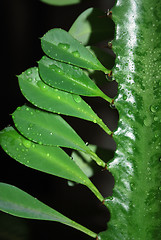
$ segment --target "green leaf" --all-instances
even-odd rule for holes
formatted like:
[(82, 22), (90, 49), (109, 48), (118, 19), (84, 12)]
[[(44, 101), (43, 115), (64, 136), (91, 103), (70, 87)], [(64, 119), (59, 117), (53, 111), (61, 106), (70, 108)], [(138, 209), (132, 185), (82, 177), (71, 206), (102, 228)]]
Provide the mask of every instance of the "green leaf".
[(69, 33), (64, 30), (56, 28), (49, 31), (42, 37), (41, 42), (42, 48), (45, 53), (50, 57), (56, 60), (57, 60), (81, 67), (87, 69), (99, 70), (102, 71), (107, 74), (109, 72), (92, 53), (77, 40), (70, 35)]
[(61, 116), (33, 108), (34, 107), (25, 106), (21, 106), (23, 107), (18, 107), (18, 109), (12, 114), (15, 125), (19, 132), (24, 136), (30, 140), (40, 144), (54, 146), (58, 146), (71, 148), (86, 152), (86, 153), (91, 155), (94, 160), (100, 165), (104, 167), (105, 163), (94, 154), (91, 150), (83, 141), (79, 136), (69, 125)]
[(71, 179), (76, 182), (79, 182), (83, 184), (87, 180), (86, 177), (84, 178), (81, 171), (77, 166), (71, 159), (63, 150), (58, 147), (44, 146), (45, 145), (36, 144), (28, 140), (22, 136), (15, 130), (11, 126), (1, 131), (1, 135), (0, 139), (2, 147), (11, 157), (23, 164), (27, 166), (35, 169), (67, 179)]
[(86, 146), (84, 142), (72, 128), (60, 115), (55, 114), (40, 110), (37, 109), (29, 106), (21, 106), (23, 107), (18, 107), (16, 111), (12, 114), (15, 125), (19, 132), (27, 138), (37, 143), (40, 143), (44, 145), (57, 146), (66, 147), (75, 149), (83, 151), (88, 151), (88, 147)]
[(73, 116), (84, 119), (90, 121), (97, 122), (98, 118), (98, 117), (93, 111), (90, 107), (80, 96), (62, 91), (54, 88), (50, 87), (43, 82), (41, 80), (38, 73), (38, 69), (36, 68), (32, 68), (25, 71), (25, 72), (18, 76), (19, 83), (21, 90), (23, 94), (31, 103), (40, 108), (51, 112), (61, 113), (61, 114)]
[(113, 39), (114, 33), (114, 23), (110, 18), (106, 17), (104, 12), (103, 12), (99, 9), (93, 8), (89, 8), (79, 15), (79, 16), (76, 20), (71, 27), (69, 31), (70, 34), (84, 45), (92, 45), (104, 40), (111, 39)]
[(60, 1), (56, 0), (41, 0), (42, 2), (52, 5), (62, 6), (67, 5), (77, 4), (80, 3), (81, 0), (58, 0)]
[(37, 199), (33, 197), (27, 193), (16, 187), (5, 183), (0, 183), (0, 210), (2, 211), (18, 217), (33, 219), (43, 220), (56, 221), (74, 228), (77, 229), (94, 238), (96, 238), (97, 234), (93, 232), (79, 224), (73, 221), (57, 211), (46, 205)]
[(28, 140), (22, 136), (15, 130), (11, 127), (8, 127), (0, 132), (0, 142), (3, 149), (13, 158), (19, 162), (27, 166), (40, 171), (57, 176), (63, 178), (82, 184), (86, 186), (97, 196), (100, 201), (104, 201), (102, 196), (97, 189), (82, 171), (76, 164), (61, 148), (52, 146), (46, 146), (39, 144), (34, 143)]
[[(89, 96), (98, 96), (103, 98), (107, 100), (108, 98), (97, 86), (87, 75), (83, 70), (75, 66), (71, 65), (61, 62), (56, 61), (44, 56), (39, 62), (39, 73), (43, 81), (49, 85), (58, 89), (66, 91), (72, 93), (80, 95)], [(110, 99), (111, 103), (112, 99)]]
[(18, 76), (18, 77), (20, 88), (24, 96), (34, 105), (42, 109), (55, 113), (61, 114), (68, 115), (84, 119), (96, 123), (102, 128), (109, 134), (113, 133), (108, 129), (108, 128), (102, 121), (94, 112), (88, 104), (78, 95), (73, 94), (69, 93), (50, 87), (43, 82), (41, 80), (38, 73), (38, 69), (35, 67), (27, 70), (25, 72)]

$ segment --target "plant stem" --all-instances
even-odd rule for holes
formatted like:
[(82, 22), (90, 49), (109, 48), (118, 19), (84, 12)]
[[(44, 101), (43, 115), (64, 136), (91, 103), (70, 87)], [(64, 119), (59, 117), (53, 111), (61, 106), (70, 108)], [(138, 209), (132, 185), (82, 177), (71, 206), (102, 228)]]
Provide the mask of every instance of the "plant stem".
[(100, 166), (104, 168), (105, 168), (106, 165), (104, 161), (97, 156), (93, 151), (91, 151), (87, 152), (91, 155), (93, 160), (95, 160), (96, 163)]
[(109, 97), (105, 94), (102, 92), (101, 97), (108, 102), (111, 103), (113, 102), (113, 99)]
[(94, 232), (79, 224), (74, 221), (70, 221), (72, 222), (72, 227), (88, 235), (93, 238), (96, 238), (97, 236), (98, 235)]
[(97, 120), (97, 124), (109, 135), (112, 135), (114, 133), (103, 123), (102, 119), (98, 118)]

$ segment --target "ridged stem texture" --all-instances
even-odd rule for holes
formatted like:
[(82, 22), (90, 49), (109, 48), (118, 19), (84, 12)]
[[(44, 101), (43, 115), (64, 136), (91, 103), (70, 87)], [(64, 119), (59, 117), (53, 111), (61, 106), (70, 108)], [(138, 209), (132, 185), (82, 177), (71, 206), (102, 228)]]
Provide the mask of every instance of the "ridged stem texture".
[(118, 129), (114, 132), (114, 136), (117, 146), (114, 158), (108, 165), (108, 168), (115, 178), (115, 184), (112, 197), (107, 199), (107, 204), (109, 207), (111, 215), (111, 219), (108, 224), (108, 230), (100, 234), (102, 240), (112, 240), (116, 239), (133, 240), (159, 240), (161, 235), (161, 222), (160, 218), (161, 212), (161, 206), (160, 202), (161, 190), (160, 184), (161, 160), (161, 14), (161, 0), (118, 0), (112, 12), (112, 17), (116, 25), (116, 31), (115, 38), (113, 42), (113, 49), (116, 55), (116, 63), (113, 72), (115, 78), (118, 83), (118, 94), (115, 100), (115, 105), (119, 113)]

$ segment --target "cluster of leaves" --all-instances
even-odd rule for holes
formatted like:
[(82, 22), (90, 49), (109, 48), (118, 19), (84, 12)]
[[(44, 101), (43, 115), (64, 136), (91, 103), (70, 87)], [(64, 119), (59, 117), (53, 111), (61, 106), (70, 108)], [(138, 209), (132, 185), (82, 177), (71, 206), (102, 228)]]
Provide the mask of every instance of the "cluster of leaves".
[[(88, 162), (92, 159), (100, 166), (105, 168), (106, 164), (95, 152), (91, 147), (86, 145), (84, 142), (60, 114), (80, 118), (98, 124), (107, 134), (112, 135), (112, 131), (108, 128), (92, 109), (80, 96), (100, 97), (109, 103), (113, 103), (113, 99), (104, 94), (90, 77), (90, 75), (95, 75), (95, 71), (103, 72), (107, 76), (110, 72), (97, 58), (98, 54), (107, 61), (107, 54), (105, 54), (95, 47), (87, 47), (83, 46), (91, 41), (95, 42), (106, 39), (109, 34), (109, 29), (107, 34), (107, 26), (113, 23), (111, 19), (98, 17), (104, 14), (99, 10), (90, 8), (79, 16), (68, 32), (61, 29), (53, 29), (47, 32), (41, 39), (42, 48), (45, 54), (38, 63), (38, 67), (34, 67), (27, 70), (18, 76), (19, 85), (22, 93), (30, 103), (18, 108), (12, 115), (15, 127), (8, 127), (1, 131), (0, 136), (0, 142), (3, 149), (13, 158), (17, 161), (27, 166), (43, 172), (67, 179), (87, 186), (102, 203), (105, 199), (89, 179), (88, 167)], [(19, 189), (11, 185), (0, 183), (0, 209), (3, 211), (19, 217), (57, 221), (78, 229), (95, 238), (97, 234), (78, 224)], [(66, 154), (60, 147), (70, 148), (78, 151), (91, 158), (83, 165), (77, 156), (73, 159)], [(98, 21), (101, 21), (102, 29), (99, 28)], [(92, 32), (92, 41), (90, 39)], [(89, 157), (84, 158), (89, 159)]]

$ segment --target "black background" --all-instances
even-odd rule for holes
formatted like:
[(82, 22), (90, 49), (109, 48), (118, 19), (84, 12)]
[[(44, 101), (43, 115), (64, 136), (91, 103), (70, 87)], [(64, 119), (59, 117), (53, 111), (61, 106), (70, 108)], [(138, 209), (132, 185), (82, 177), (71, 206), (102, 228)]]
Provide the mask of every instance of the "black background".
[[(97, 1), (91, 0), (84, 0), (81, 4), (64, 7), (57, 7), (44, 4), (37, 0), (2, 0), (1, 5), (1, 79), (1, 129), (12, 123), (10, 114), (18, 107), (27, 102), (20, 92), (16, 75), (19, 75), (23, 71), (30, 67), (35, 66), (37, 61), (43, 56), (40, 44), (40, 38), (51, 28), (59, 27), (68, 30), (76, 18), (85, 10), (90, 7), (96, 7), (101, 9), (105, 12), (114, 5), (114, 0), (101, 0)], [(107, 227), (107, 221), (110, 217), (109, 213), (106, 209), (87, 188), (79, 185), (72, 187), (68, 187), (66, 180), (61, 179), (27, 168), (13, 160), (1, 150), (1, 158), (0, 177), (2, 182), (13, 184), (69, 217), (96, 232), (104, 231)], [(23, 219), (17, 218), (0, 212), (0, 240), (11, 240), (56, 239), (84, 240), (93, 239), (78, 231), (61, 224), (57, 223)], [(76, 119), (72, 125), (85, 141), (113, 150), (115, 149), (115, 144), (113, 140), (104, 133), (101, 129), (82, 120)], [(109, 107), (105, 102), (97, 99), (92, 101), (92, 107), (97, 113), (112, 130), (116, 129), (117, 125), (117, 112)], [(111, 195), (114, 182), (111, 174), (100, 170), (92, 180), (104, 197)], [(116, 83), (108, 84), (108, 89), (104, 90), (112, 96), (117, 95)]]

